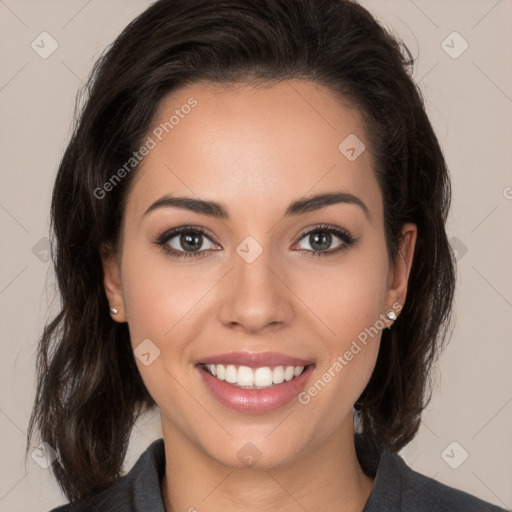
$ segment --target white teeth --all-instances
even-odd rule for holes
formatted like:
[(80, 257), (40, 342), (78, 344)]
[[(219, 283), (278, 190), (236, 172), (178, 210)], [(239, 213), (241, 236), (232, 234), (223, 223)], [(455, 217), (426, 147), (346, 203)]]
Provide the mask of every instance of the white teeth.
[(238, 370), (237, 377), (237, 381), (238, 385), (243, 386), (254, 386), (254, 373), (251, 368), (244, 366), (240, 366)]
[(295, 367), (294, 370), (294, 376), (297, 377), (301, 374), (304, 368), (304, 367), (300, 366), (302, 367)]
[(273, 381), (273, 374), (272, 370), (268, 367), (257, 368), (254, 372), (254, 385), (258, 387), (268, 387), (272, 385)]
[(225, 380), (225, 367), (222, 365), (216, 365), (216, 377), (220, 380)]
[(284, 370), (283, 366), (279, 366), (275, 368), (274, 367), (272, 379), (273, 383), (278, 384), (283, 382), (284, 380)]
[(237, 371), (235, 366), (233, 365), (228, 365), (226, 368), (225, 377), (225, 381), (229, 383), (236, 383), (237, 381)]
[(285, 381), (289, 381), (296, 377), (300, 376), (304, 369), (304, 366), (292, 366), (260, 367), (255, 369), (245, 366), (241, 366), (216, 364), (206, 364), (205, 366), (210, 373), (217, 378), (244, 388), (265, 388), (270, 387), (274, 384), (279, 384)]
[(290, 381), (294, 376), (294, 367), (290, 366), (287, 366), (284, 372), (284, 377), (286, 381)]

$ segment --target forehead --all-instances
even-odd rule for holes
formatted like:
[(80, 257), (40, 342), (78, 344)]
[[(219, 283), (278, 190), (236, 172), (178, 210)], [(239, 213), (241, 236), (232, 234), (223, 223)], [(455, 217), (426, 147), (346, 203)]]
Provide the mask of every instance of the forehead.
[(256, 87), (245, 84), (227, 86), (195, 83), (170, 94), (160, 105), (147, 133), (153, 145), (138, 170), (129, 195), (128, 207), (140, 213), (150, 203), (166, 193), (182, 194), (221, 201), (231, 210), (271, 211), (308, 194), (333, 191), (349, 192), (362, 198), (370, 209), (381, 210), (380, 190), (374, 175), (371, 151), (359, 112), (323, 86), (308, 81), (292, 80)]

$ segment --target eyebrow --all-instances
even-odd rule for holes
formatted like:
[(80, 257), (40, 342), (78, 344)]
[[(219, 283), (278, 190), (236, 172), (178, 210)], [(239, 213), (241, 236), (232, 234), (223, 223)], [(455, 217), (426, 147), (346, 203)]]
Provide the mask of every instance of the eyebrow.
[[(148, 207), (142, 216), (145, 216), (156, 209), (173, 207), (184, 209), (212, 217), (222, 219), (229, 219), (228, 209), (222, 204), (214, 201), (202, 200), (184, 196), (174, 196), (167, 194), (157, 200)], [(370, 216), (368, 208), (362, 200), (353, 194), (342, 192), (330, 193), (318, 194), (314, 196), (292, 202), (287, 208), (284, 216), (294, 216), (321, 209), (328, 206), (342, 203), (355, 205), (361, 208), (367, 218), (370, 220)]]

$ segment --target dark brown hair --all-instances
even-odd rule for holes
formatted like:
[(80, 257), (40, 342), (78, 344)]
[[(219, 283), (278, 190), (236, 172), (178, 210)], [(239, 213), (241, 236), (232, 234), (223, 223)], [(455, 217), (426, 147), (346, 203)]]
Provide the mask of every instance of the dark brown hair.
[(127, 325), (112, 322), (104, 289), (100, 249), (118, 243), (126, 193), (135, 173), (135, 169), (101, 199), (95, 191), (126, 163), (147, 135), (152, 118), (162, 99), (180, 87), (200, 80), (212, 83), (252, 83), (296, 78), (311, 80), (328, 88), (353, 104), (363, 115), (384, 203), (385, 231), (390, 255), (396, 258), (402, 225), (410, 221), (418, 226), (418, 237), (410, 276), (407, 301), (392, 329), (384, 331), (376, 368), (359, 401), (364, 439), (376, 449), (397, 451), (413, 438), (419, 427), (421, 413), (429, 398), (428, 375), (447, 334), (454, 288), (454, 262), (444, 228), (450, 200), (450, 184), (444, 157), (426, 114), (420, 92), (411, 77), (412, 60), (400, 44), (364, 8), (349, 0), (159, 0), (131, 22), (96, 64), (85, 91), (87, 97), (58, 170), (51, 206), (54, 266), (61, 298), (61, 311), (45, 328), (38, 347), (36, 399), (29, 427), (29, 440), (37, 431), (60, 455), (51, 467), (63, 491), (72, 502), (104, 488), (120, 476), (132, 427), (139, 414), (155, 405), (143, 383), (134, 360)]

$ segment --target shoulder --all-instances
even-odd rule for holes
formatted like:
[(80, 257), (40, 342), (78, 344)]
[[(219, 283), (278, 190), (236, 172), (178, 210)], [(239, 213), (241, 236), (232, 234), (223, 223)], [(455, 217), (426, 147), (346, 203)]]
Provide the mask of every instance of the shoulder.
[(400, 456), (390, 453), (384, 453), (381, 458), (373, 490), (364, 512), (372, 512), (383, 509), (383, 505), (386, 510), (425, 512), (498, 512), (506, 510), (479, 499), (463, 491), (448, 486), (410, 469)]
[(165, 455), (163, 439), (158, 439), (151, 444), (139, 458), (131, 470), (109, 487), (99, 492), (93, 494), (75, 503), (71, 503), (55, 508), (48, 512), (136, 512), (144, 510), (141, 506), (148, 507), (155, 512), (164, 512), (161, 494), (160, 482), (165, 466)]

